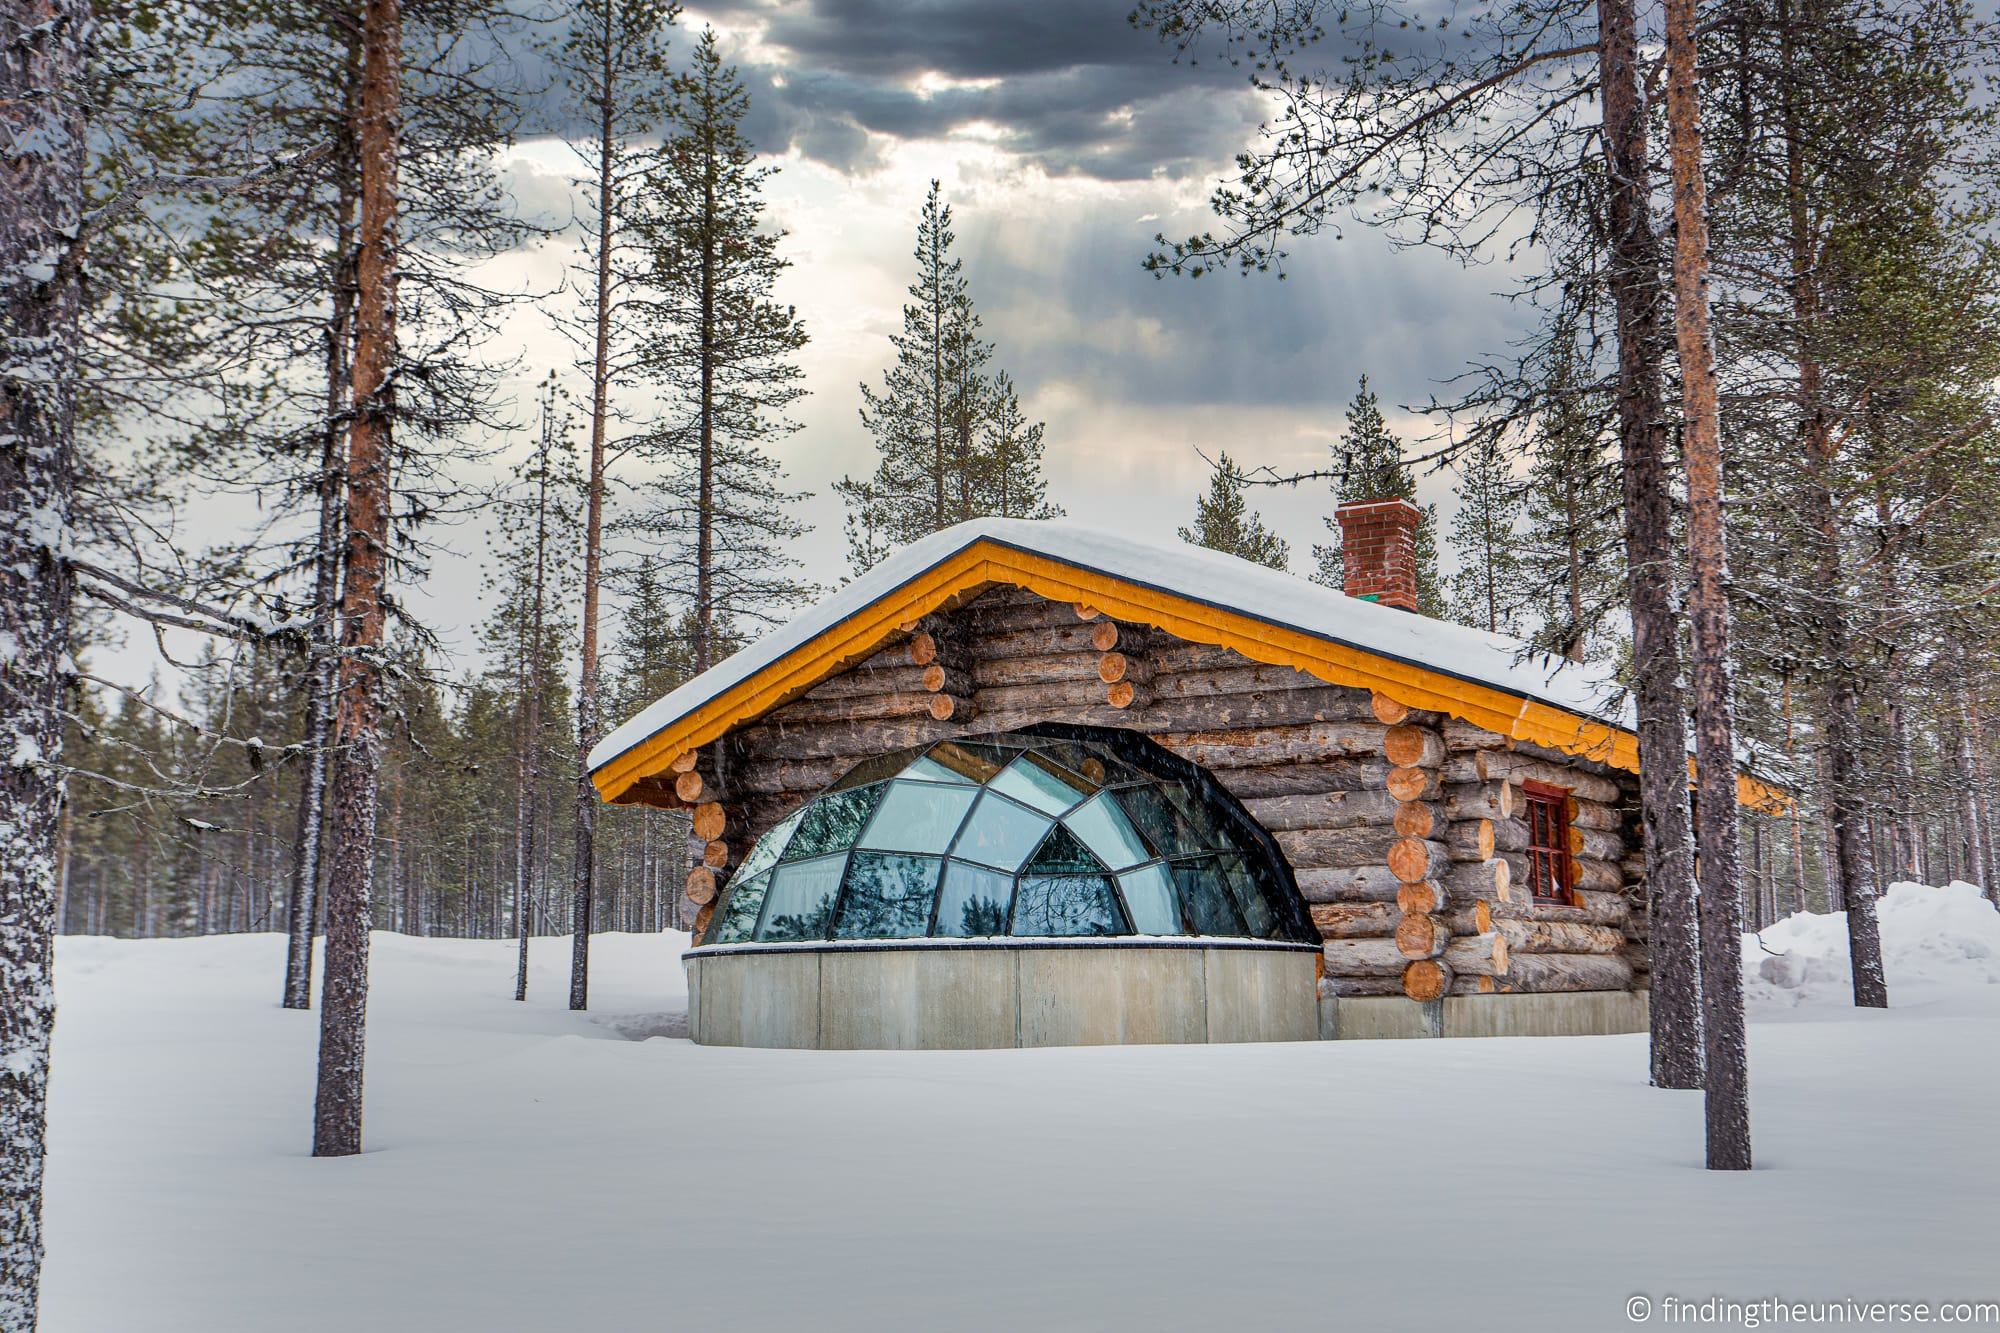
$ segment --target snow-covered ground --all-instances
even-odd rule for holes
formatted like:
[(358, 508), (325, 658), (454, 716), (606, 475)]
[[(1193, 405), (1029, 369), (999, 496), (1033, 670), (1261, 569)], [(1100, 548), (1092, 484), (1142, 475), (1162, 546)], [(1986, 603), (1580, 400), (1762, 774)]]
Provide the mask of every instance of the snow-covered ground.
[(1764, 934), (1804, 963), (1776, 965), (1751, 941), (1753, 1122), (1760, 1170), (1729, 1176), (1701, 1171), (1700, 1095), (1648, 1089), (1643, 1037), (929, 1053), (815, 1053), (698, 1048), (678, 1037), (681, 937), (599, 937), (589, 1017), (563, 1008), (564, 941), (537, 941), (530, 1002), (513, 1002), (510, 945), (376, 936), (365, 1155), (323, 1162), (306, 1155), (317, 1017), (277, 1007), (283, 945), (275, 935), (146, 942), (62, 940), (47, 1225), (45, 1333), (393, 1333), (761, 1329), (1250, 1330), (1607, 1330), (1627, 1326), (1628, 1297), (1693, 1299), (2000, 1301), (1992, 1244), (1999, 1218), (2000, 918), (1969, 890), (1906, 887), (1884, 900), (1893, 1010), (1859, 1014), (1844, 1006), (1837, 919), (1792, 920)]

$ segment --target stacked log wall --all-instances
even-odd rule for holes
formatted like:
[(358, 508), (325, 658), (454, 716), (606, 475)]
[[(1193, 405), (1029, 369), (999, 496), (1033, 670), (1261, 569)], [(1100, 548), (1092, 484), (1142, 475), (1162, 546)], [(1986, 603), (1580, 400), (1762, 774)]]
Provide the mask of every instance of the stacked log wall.
[[(1630, 911), (1628, 782), (1612, 769), (1523, 745), (1440, 714), (1414, 712), (1388, 699), (1106, 617), (1090, 606), (1050, 602), (1016, 590), (997, 588), (956, 611), (904, 625), (881, 650), (703, 750), (688, 762), (692, 808), (715, 807), (722, 831), (698, 841), (688, 883), (703, 925), (727, 877), (758, 837), (858, 763), (930, 741), (1054, 721), (1137, 730), (1210, 771), (1270, 832), (1283, 850), (1324, 944), (1325, 987), (1334, 994), (1435, 996), (1516, 990), (1623, 989), (1643, 977), (1643, 911)], [(1547, 781), (1574, 790), (1579, 906), (1540, 904), (1527, 899), (1523, 781)]]

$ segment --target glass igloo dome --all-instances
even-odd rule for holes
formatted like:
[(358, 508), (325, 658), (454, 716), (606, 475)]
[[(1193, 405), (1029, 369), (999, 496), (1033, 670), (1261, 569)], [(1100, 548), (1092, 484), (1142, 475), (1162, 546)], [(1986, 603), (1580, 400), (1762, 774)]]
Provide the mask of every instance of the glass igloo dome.
[(762, 836), (726, 888), (701, 944), (972, 937), (1188, 936), (1317, 941), (1288, 868), (1266, 832), (1202, 770), (1134, 733), (1050, 725), (1021, 732), (943, 741), (862, 764)]

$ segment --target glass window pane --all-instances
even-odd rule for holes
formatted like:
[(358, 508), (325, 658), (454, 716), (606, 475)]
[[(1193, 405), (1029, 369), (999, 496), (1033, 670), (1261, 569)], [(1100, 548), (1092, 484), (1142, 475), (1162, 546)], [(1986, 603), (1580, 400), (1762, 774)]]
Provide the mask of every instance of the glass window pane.
[(1189, 820), (1167, 798), (1158, 785), (1146, 785), (1119, 789), (1112, 793), (1127, 817), (1132, 820), (1161, 855), (1169, 857), (1198, 854), (1212, 849)]
[(932, 746), (925, 757), (932, 762), (975, 783), (985, 784), (1017, 755), (1018, 751), (994, 745), (954, 741), (945, 741)]
[(1117, 879), (1135, 931), (1142, 935), (1177, 935), (1184, 934), (1173, 877), (1166, 866), (1156, 863), (1119, 875)]
[(928, 932), (941, 862), (937, 858), (857, 852), (850, 860), (834, 936), (841, 939), (922, 937)]
[(858, 847), (881, 850), (929, 853), (944, 852), (977, 794), (973, 787), (900, 780), (888, 784), (887, 792)]
[(990, 782), (989, 786), (1046, 813), (1061, 814), (1095, 790), (1084, 779), (1061, 769), (1037, 755), (1024, 754)]
[(936, 919), (935, 935), (953, 937), (999, 936), (1006, 934), (1013, 889), (1012, 876), (952, 860), (946, 865)]
[(1011, 872), (1019, 867), (1041, 842), (1051, 826), (1050, 820), (988, 791), (982, 794), (969, 815), (951, 851), (951, 855)]
[(1206, 803), (1206, 797), (1177, 783), (1162, 783), (1159, 788), (1187, 823), (1195, 838), (1203, 847), (1211, 849), (1231, 849), (1235, 844), (1225, 832), (1220, 821)]
[(1265, 889), (1251, 870), (1245, 858), (1231, 853), (1217, 858), (1226, 888), (1249, 933), (1256, 938), (1269, 938), (1277, 931), (1279, 917), (1267, 898)]
[(794, 861), (846, 850), (856, 841), (884, 790), (883, 783), (822, 796), (806, 807), (804, 819), (785, 850), (782, 860)]
[(1246, 932), (1214, 858), (1205, 857), (1174, 863), (1172, 873), (1180, 895), (1183, 913), (1194, 934), (1206, 936), (1242, 937)]
[(1058, 825), (1052, 829), (1023, 870), (1024, 874), (1101, 874), (1106, 868), (1100, 859), (1087, 848), (1065, 827)]
[(1101, 793), (1066, 817), (1064, 823), (1072, 831), (1113, 870), (1122, 870), (1152, 859), (1152, 853), (1110, 793)]
[(835, 792), (856, 788), (897, 776), (908, 767), (912, 751), (905, 750), (875, 757), (861, 762), (841, 776), (827, 790)]
[(756, 940), (763, 941), (817, 940), (827, 938), (829, 921), (847, 858), (842, 854), (811, 860), (785, 863), (773, 871)]
[(749, 941), (753, 936), (770, 878), (768, 874), (745, 877), (740, 870), (725, 888), (725, 895), (720, 908), (712, 920), (709, 935), (702, 943), (739, 943)]
[(1109, 878), (1102, 875), (1023, 876), (1016, 896), (1012, 934), (1016, 936), (1092, 936), (1130, 933)]
[(975, 779), (926, 755), (918, 758), (901, 771), (900, 776), (924, 781), (971, 785)]
[(758, 874), (776, 861), (804, 817), (805, 808), (801, 807), (767, 832), (760, 838), (735, 874), (739, 880)]

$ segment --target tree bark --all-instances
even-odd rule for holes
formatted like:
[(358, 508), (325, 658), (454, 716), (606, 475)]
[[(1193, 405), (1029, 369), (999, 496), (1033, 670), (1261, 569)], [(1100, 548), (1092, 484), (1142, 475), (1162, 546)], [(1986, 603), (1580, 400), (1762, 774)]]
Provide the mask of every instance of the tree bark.
[[(0, 633), (10, 646), (0, 664), (0, 975), (0, 1206), (0, 1330), (28, 1333), (35, 1327), (43, 1249), (41, 1218), (48, 1065), (54, 1013), (50, 971), (64, 787), (60, 766), (74, 579), (64, 559), (75, 481), (74, 431), (81, 302), (80, 256), (70, 247), (82, 224), (85, 123), (83, 95), (92, 9), (78, 0), (9, 0), (1, 9), (9, 39), (0, 48), (0, 124), (11, 147), (0, 158), (0, 362), (10, 367), (0, 384), (0, 580)], [(47, 263), (50, 255), (71, 255), (71, 262)]]
[(598, 89), (598, 248), (596, 274), (591, 430), (585, 501), (585, 543), (577, 723), (577, 775), (572, 886), (572, 956), (569, 1006), (573, 1011), (587, 1009), (589, 948), (594, 882), (594, 836), (598, 799), (589, 777), (588, 756), (596, 741), (599, 679), (598, 642), (604, 482), (610, 365), (610, 332), (615, 193), (614, 5), (603, 7), (602, 64)]
[[(326, 399), (318, 482), (318, 531), (314, 553), (313, 622), (309, 636), (306, 711), (303, 733), (307, 756), (298, 803), (287, 922), (287, 960), (283, 1007), (309, 1009), (318, 892), (325, 867), (324, 825), (327, 781), (333, 760), (332, 726), (337, 675), (336, 628), (339, 588), (345, 442), (353, 326), (353, 261), (356, 164), (351, 136), (345, 136), (335, 169), (340, 180), (336, 250), (331, 269), (330, 313), (325, 330)], [(360, 79), (359, 37), (349, 36), (344, 125), (354, 122)]]
[(1741, 990), (1740, 897), (1734, 739), (1728, 653), (1729, 617), (1723, 464), (1709, 297), (1708, 227), (1696, 58), (1697, 0), (1666, 0), (1668, 126), (1676, 242), (1674, 250), (1675, 331), (1682, 378), (1683, 454), (1687, 479), (1693, 684), (1698, 773), (1696, 820), (1707, 1159), (1709, 1169), (1740, 1170), (1751, 1167), (1746, 1052)]
[(1651, 219), (1647, 123), (1632, 0), (1600, 0), (1600, 61), (1611, 231), (1607, 284), (1613, 295), (1618, 335), (1618, 411), (1641, 773), (1641, 795), (1652, 956), (1651, 1081), (1658, 1087), (1687, 1089), (1702, 1084), (1701, 1008), (1695, 908), (1688, 843), (1689, 813), (1685, 774), (1686, 734), (1673, 588), (1674, 562), (1662, 364), (1666, 351), (1660, 250)]
[(380, 776), (379, 657), (383, 639), (397, 342), (397, 160), (399, 148), (402, 26), (399, 0), (365, 0), (362, 34), (362, 83), (357, 133), (361, 184), (352, 424), (348, 441), (345, 572), (332, 808), (333, 836), (313, 1153), (317, 1157), (350, 1155), (360, 1152), (371, 889)]

